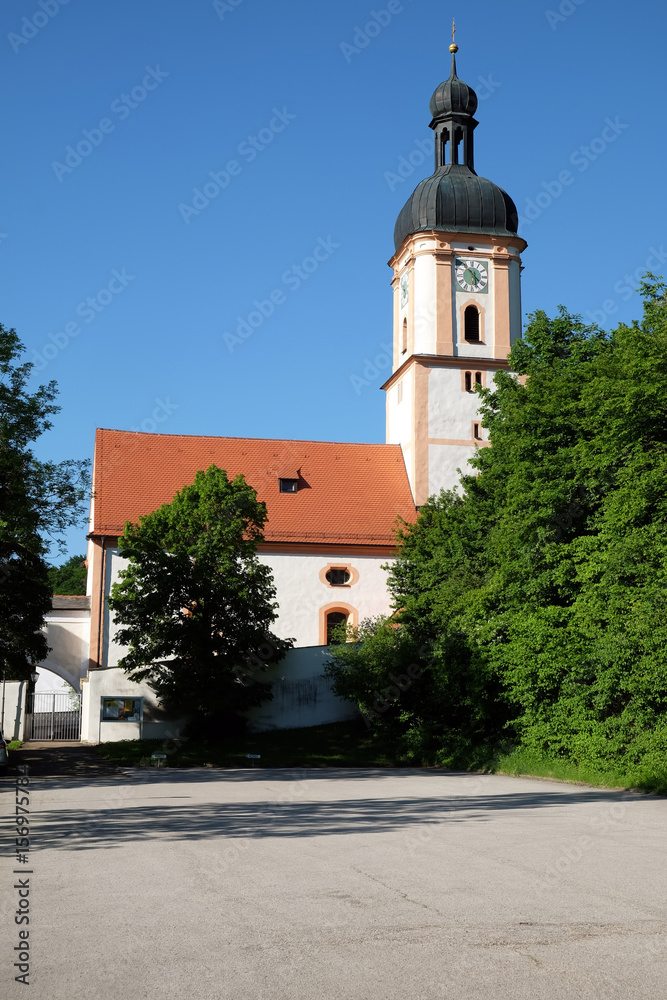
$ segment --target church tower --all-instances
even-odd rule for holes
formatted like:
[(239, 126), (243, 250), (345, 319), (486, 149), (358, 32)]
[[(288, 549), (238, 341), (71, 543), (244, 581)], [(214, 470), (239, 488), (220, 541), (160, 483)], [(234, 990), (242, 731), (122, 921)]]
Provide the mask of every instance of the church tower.
[(458, 78), (454, 42), (450, 77), (436, 88), (430, 102), (435, 144), (435, 172), (419, 184), (399, 214), (394, 235), (396, 253), (388, 263), (393, 270), (394, 316), (392, 376), (386, 382), (387, 443), (401, 444), (416, 506), (424, 504), (430, 495), (456, 486), (476, 448), (489, 445), (478, 414), (477, 386), (491, 386), (496, 371), (508, 368), (507, 358), (511, 345), (521, 334), (521, 253), (528, 244), (517, 235), (518, 213), (508, 193), (475, 172), (474, 137), (478, 100), (474, 91)]

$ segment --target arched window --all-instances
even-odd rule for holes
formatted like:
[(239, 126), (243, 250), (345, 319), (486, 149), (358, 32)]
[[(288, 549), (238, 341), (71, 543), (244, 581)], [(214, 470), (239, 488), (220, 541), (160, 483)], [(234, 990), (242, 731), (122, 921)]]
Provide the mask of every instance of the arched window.
[(471, 372), (465, 372), (465, 391), (470, 392), (472, 391), (472, 376)]
[(326, 644), (330, 645), (335, 643), (334, 632), (336, 628), (344, 623), (347, 623), (348, 617), (346, 613), (339, 611), (328, 612), (326, 619)]
[(448, 161), (449, 130), (444, 129), (441, 135), (441, 161), (440, 165), (446, 165)]
[(407, 352), (408, 342), (408, 331), (407, 318), (404, 318), (403, 322), (402, 333), (402, 345), (401, 349), (403, 353)]
[(479, 342), (480, 337), (479, 335), (480, 323), (479, 310), (474, 306), (470, 305), (465, 309), (464, 318), (464, 336), (467, 341), (475, 342)]
[(481, 387), (483, 384), (482, 377), (482, 373), (480, 372), (476, 372), (475, 375), (475, 385)]

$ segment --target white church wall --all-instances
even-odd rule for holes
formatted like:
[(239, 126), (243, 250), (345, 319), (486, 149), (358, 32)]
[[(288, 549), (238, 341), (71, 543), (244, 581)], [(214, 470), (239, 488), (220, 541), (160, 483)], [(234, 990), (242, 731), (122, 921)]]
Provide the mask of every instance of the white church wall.
[(429, 254), (420, 254), (415, 257), (414, 270), (414, 354), (434, 354), (436, 350), (436, 327), (435, 318), (437, 314), (436, 305), (436, 262), (434, 257)]
[(404, 373), (397, 383), (388, 391), (387, 404), (387, 443), (400, 444), (405, 448), (412, 436), (412, 421), (414, 386), (412, 370)]
[[(279, 608), (279, 617), (274, 627), (277, 634), (286, 638), (294, 638), (297, 646), (317, 646), (320, 642), (320, 610), (335, 602), (352, 607), (360, 619), (390, 613), (386, 573), (381, 567), (391, 559), (377, 556), (337, 556), (335, 552), (327, 554), (260, 553), (260, 559), (271, 568), (276, 586)], [(330, 564), (350, 567), (358, 572), (358, 580), (345, 587), (329, 586), (321, 580), (321, 573)]]
[[(120, 627), (115, 624), (109, 609), (105, 601), (104, 614), (103, 655), (103, 664), (108, 667), (115, 667), (124, 654), (127, 648), (119, 643), (116, 637)], [(108, 548), (106, 552), (106, 567), (105, 594), (109, 594), (113, 583), (117, 582), (120, 570), (127, 566), (128, 560), (120, 556), (118, 549)]]
[[(386, 556), (338, 556), (335, 551), (325, 554), (259, 553), (260, 560), (272, 569), (279, 607), (279, 615), (273, 629), (282, 637), (295, 639), (296, 646), (314, 646), (320, 643), (320, 613), (322, 608), (335, 603), (352, 607), (358, 619), (390, 613), (386, 572), (380, 567), (389, 561)], [(104, 665), (115, 668), (126, 649), (117, 640), (118, 627), (114, 623), (109, 609), (105, 607), (104, 642)], [(349, 566), (358, 573), (358, 579), (349, 586), (331, 587), (321, 580), (321, 573), (330, 563), (339, 566)], [(108, 549), (107, 554), (107, 593), (128, 561), (120, 556), (117, 549)]]
[(468, 460), (475, 452), (475, 446), (449, 445), (429, 445), (429, 495), (437, 494), (441, 489), (452, 489), (458, 486), (460, 479), (459, 468), (462, 474), (469, 474), (473, 471), (468, 465)]
[[(472, 424), (478, 417), (479, 398), (475, 392), (467, 392), (462, 389), (462, 377), (460, 369), (448, 368), (433, 368), (430, 375), (428, 404), (429, 412), (429, 439), (441, 439), (461, 441), (472, 440)], [(481, 438), (486, 440), (487, 432), (480, 427)]]

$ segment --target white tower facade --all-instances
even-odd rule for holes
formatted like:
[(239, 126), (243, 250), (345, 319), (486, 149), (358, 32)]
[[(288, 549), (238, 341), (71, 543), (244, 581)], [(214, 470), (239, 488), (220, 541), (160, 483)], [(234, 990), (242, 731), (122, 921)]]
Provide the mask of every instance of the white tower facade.
[(401, 444), (416, 505), (420, 506), (441, 489), (454, 489), (476, 449), (489, 444), (478, 414), (477, 386), (490, 386), (497, 370), (508, 369), (507, 356), (514, 341), (521, 336), (521, 254), (527, 244), (517, 235), (518, 213), (510, 197), (495, 184), (475, 174), (473, 140), (477, 96), (456, 75), (455, 51), (453, 44), (451, 77), (438, 87), (431, 100), (432, 128), (435, 132), (435, 174), (420, 183), (399, 215), (395, 232), (396, 252), (389, 263), (393, 270), (394, 309), (392, 374), (386, 383), (387, 442)]

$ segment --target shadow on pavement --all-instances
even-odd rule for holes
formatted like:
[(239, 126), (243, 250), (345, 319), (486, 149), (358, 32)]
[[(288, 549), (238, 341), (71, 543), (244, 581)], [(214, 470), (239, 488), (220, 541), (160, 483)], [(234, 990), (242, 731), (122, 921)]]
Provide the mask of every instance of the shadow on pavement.
[(97, 755), (93, 747), (84, 744), (69, 742), (57, 743), (28, 742), (18, 750), (10, 751), (10, 763), (8, 774), (10, 778), (18, 773), (18, 766), (28, 766), (30, 778), (50, 777), (57, 778), (67, 777), (88, 779), (92, 781), (100, 777), (123, 776), (122, 770), (116, 765)]
[[(127, 786), (110, 791), (103, 808), (74, 809), (71, 802), (66, 809), (41, 810), (35, 830), (34, 849), (63, 848), (70, 850), (118, 847), (130, 841), (250, 838), (288, 838), (369, 833), (385, 833), (424, 824), (488, 821), (500, 812), (618, 801), (621, 793), (589, 790), (521, 792), (491, 795), (460, 793), (457, 779), (448, 787), (445, 780), (441, 796), (342, 799), (328, 802), (296, 800), (298, 796), (287, 789), (274, 801), (244, 802), (210, 802), (183, 803), (185, 787), (165, 785), (166, 798), (174, 803), (137, 804), (136, 792)], [(304, 775), (307, 795), (309, 775)]]

